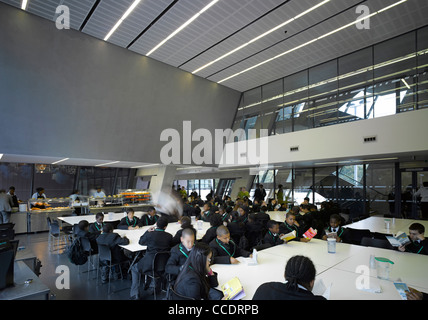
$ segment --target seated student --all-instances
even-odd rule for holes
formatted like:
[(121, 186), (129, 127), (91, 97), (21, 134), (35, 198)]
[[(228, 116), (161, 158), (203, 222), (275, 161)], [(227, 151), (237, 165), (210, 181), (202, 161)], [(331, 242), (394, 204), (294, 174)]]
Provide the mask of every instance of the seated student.
[(227, 227), (223, 226), (219, 226), (216, 231), (216, 238), (210, 242), (209, 246), (210, 246), (213, 252), (213, 263), (224, 264), (236, 264), (240, 262), (235, 258), (240, 256), (247, 257), (251, 256), (249, 252), (242, 249), (237, 245), (230, 239), (230, 233)]
[(89, 232), (93, 233), (94, 234), (100, 235), (103, 229), (104, 224), (103, 219), (104, 221), (104, 215), (102, 212), (98, 212), (95, 216), (96, 221), (89, 226)]
[(147, 214), (145, 214), (141, 217), (140, 222), (141, 220), (141, 226), (143, 226), (154, 225), (157, 221), (159, 217), (156, 213), (156, 209), (153, 207), (148, 207), (148, 209)]
[(285, 222), (280, 224), (279, 229), (279, 233), (282, 234), (286, 234), (291, 232), (296, 231), (296, 238), (293, 239), (289, 241), (292, 241), (308, 242), (312, 239), (308, 239), (303, 237), (303, 233), (299, 231), (299, 229), (295, 224), (295, 214), (291, 211), (286, 214), (286, 217)]
[[(191, 251), (189, 256), (182, 268), (175, 282), (174, 289), (175, 292), (180, 295), (198, 300), (219, 300), (223, 298), (223, 293), (215, 288), (219, 285), (217, 278), (217, 273), (213, 272), (210, 267), (210, 263), (212, 262), (213, 253), (210, 247), (204, 243), (196, 243)], [(173, 295), (172, 299), (179, 299), (179, 297)]]
[(256, 220), (260, 225), (261, 223), (262, 227), (266, 228), (267, 221), (271, 220), (269, 214), (266, 213), (267, 209), (267, 206), (261, 206), (260, 210), (256, 215)]
[(428, 241), (424, 236), (425, 227), (422, 224), (418, 223), (414, 223), (410, 225), (409, 230), (409, 237), (411, 241), (410, 243), (404, 246), (397, 247), (399, 248), (397, 249), (403, 252), (408, 252), (427, 255), (428, 253)]
[(178, 230), (173, 238), (172, 243), (171, 245), (174, 246), (180, 243), (180, 238), (183, 231), (183, 230), (188, 228), (192, 230), (194, 232), (195, 240), (197, 231), (196, 230), (193, 226), (191, 222), (191, 218), (187, 216), (182, 216), (179, 221), (181, 225), (181, 229)]
[(234, 221), (235, 222), (241, 223), (243, 224), (247, 223), (248, 219), (248, 212), (246, 211), (248, 207), (241, 206), (237, 208), (238, 215), (235, 216)]
[(219, 213), (221, 217), (222, 221), (222, 223), (226, 226), (228, 225), (226, 224), (230, 222), (232, 218), (231, 213), (233, 210), (234, 209), (230, 206), (224, 206), (219, 208)]
[(98, 253), (98, 247), (96, 241), (96, 239), (98, 235), (93, 233), (89, 232), (89, 222), (86, 220), (81, 220), (78, 224), (78, 226), (75, 234), (77, 238), (82, 238), (82, 237), (86, 238), (90, 241), (92, 250), (92, 254)]
[(208, 244), (213, 240), (216, 238), (216, 231), (218, 226), (223, 225), (222, 217), (220, 214), (216, 213), (217, 214), (212, 214), (210, 218), (210, 226), (211, 226), (206, 232), (204, 236), (202, 237), (201, 242)]
[(342, 242), (345, 238), (346, 240), (346, 228), (344, 228), (340, 226), (341, 222), (341, 217), (337, 214), (332, 214), (330, 217), (330, 226), (326, 229), (324, 230), (322, 238), (323, 240), (327, 240), (328, 236), (327, 237), (327, 233), (336, 233), (336, 242)]
[(279, 231), (279, 224), (277, 221), (273, 220), (269, 220), (267, 224), (268, 231), (265, 235), (263, 242), (264, 244), (268, 244), (272, 246), (274, 246), (285, 243), (284, 242), (284, 241), (280, 239), (281, 234), (280, 236)]
[(141, 225), (140, 221), (137, 216), (136, 218), (134, 215), (134, 210), (131, 208), (130, 207), (127, 211), (127, 216), (121, 219), (117, 227), (117, 229), (128, 230), (133, 230), (138, 229)]
[(299, 218), (298, 220), (296, 215), (296, 219), (300, 224), (302, 228), (307, 230), (308, 229), (313, 226), (313, 217), (310, 211), (310, 205), (302, 204), (301, 206), (300, 204)]
[(245, 236), (248, 240), (248, 248), (252, 248), (260, 243), (259, 242), (262, 240), (262, 233), (263, 227), (256, 219), (256, 214), (251, 212), (248, 216), (248, 221), (245, 226)]
[(280, 204), (279, 206), (276, 199), (269, 199), (269, 202), (267, 207), (267, 211), (278, 211), (279, 207), (280, 209)]
[(283, 212), (288, 210), (288, 207), (286, 202), (283, 202), (279, 208), (278, 207), (278, 211), (283, 211)]
[(181, 234), (180, 243), (171, 248), (171, 255), (167, 263), (165, 268), (165, 272), (171, 275), (175, 279), (178, 275), (187, 259), (195, 243), (195, 235), (192, 229), (186, 227)]
[[(102, 234), (99, 235), (96, 241), (100, 245), (107, 245), (111, 249), (112, 257), (112, 263), (124, 262), (128, 258), (126, 258), (120, 245), (125, 245), (129, 244), (129, 239), (125, 237), (122, 238), (119, 234), (113, 232), (113, 226), (110, 224), (105, 224), (102, 229)], [(100, 261), (101, 278), (103, 283), (108, 281), (109, 274), (108, 270), (107, 263), (103, 261)], [(116, 265), (112, 271), (113, 279), (121, 278), (120, 270)]]
[(197, 220), (203, 220), (201, 221), (209, 222), (209, 218), (212, 213), (211, 209), (212, 207), (212, 206), (210, 202), (206, 202), (203, 206), (203, 207), (200, 213), (200, 216), (197, 217)]
[[(160, 217), (155, 225), (148, 230), (140, 237), (139, 244), (143, 246), (147, 246), (146, 252), (143, 258), (142, 258), (131, 268), (132, 280), (130, 295), (131, 295), (131, 299), (139, 299), (139, 286), (141, 274), (147, 273), (151, 271), (154, 257), (157, 252), (171, 251), (170, 250), (172, 242), (172, 236), (170, 233), (164, 232), (168, 224), (168, 220), (164, 217)], [(146, 287), (148, 284), (146, 282)]]
[(284, 277), (285, 276), (286, 283), (278, 282), (270, 282), (260, 285), (253, 296), (253, 300), (326, 300), (324, 297), (315, 295), (311, 292), (315, 282), (316, 269), (313, 263), (308, 257), (301, 256), (294, 256), (287, 261)]

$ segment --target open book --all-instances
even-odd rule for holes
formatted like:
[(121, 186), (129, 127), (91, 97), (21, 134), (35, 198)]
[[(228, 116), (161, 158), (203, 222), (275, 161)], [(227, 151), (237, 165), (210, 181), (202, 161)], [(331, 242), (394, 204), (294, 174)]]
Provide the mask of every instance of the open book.
[(317, 230), (312, 228), (312, 227), (310, 228), (302, 235), (306, 238), (311, 239), (317, 234)]
[(287, 242), (295, 238), (296, 238), (296, 231), (292, 231), (292, 232), (286, 234), (280, 237), (280, 239), (285, 241)]
[(400, 295), (403, 300), (407, 300), (407, 297), (406, 292), (410, 292), (410, 291), (406, 283), (398, 282), (394, 282), (394, 285)]
[(411, 242), (406, 233), (401, 231), (400, 231), (394, 236), (386, 236), (386, 238), (390, 243), (393, 247), (397, 247), (406, 245)]
[(224, 295), (226, 300), (238, 300), (246, 296), (242, 285), (238, 277), (234, 277), (226, 283), (220, 287)]

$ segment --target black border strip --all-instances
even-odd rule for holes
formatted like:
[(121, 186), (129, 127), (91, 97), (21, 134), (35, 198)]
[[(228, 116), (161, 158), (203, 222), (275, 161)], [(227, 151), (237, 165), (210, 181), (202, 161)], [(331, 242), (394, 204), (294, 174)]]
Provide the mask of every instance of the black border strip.
[(90, 18), (94, 12), (96, 8), (97, 8), (101, 1), (102, 0), (96, 0), (96, 1), (89, 12), (79, 29), (79, 31), (82, 31), (86, 25)]
[(126, 48), (128, 49), (142, 36), (163, 16), (178, 2), (178, 0), (174, 0), (171, 4), (154, 19), (134, 40), (133, 39), (130, 43)]
[(212, 45), (198, 54), (194, 56), (178, 66), (178, 68), (180, 68), (184, 65), (216, 46), (228, 39), (239, 32), (261, 19), (272, 12), (278, 9), (284, 5), (291, 1), (292, 0), (287, 0), (282, 3), (274, 8), (270, 10), (256, 19), (244, 26), (239, 29), (223, 39)]

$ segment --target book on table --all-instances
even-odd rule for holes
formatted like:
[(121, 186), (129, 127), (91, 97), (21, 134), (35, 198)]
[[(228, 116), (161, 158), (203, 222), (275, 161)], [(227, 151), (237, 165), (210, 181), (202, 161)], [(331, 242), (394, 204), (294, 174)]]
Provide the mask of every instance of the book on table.
[(411, 242), (409, 238), (405, 232), (400, 231), (394, 236), (388, 236), (387, 234), (386, 238), (390, 243), (393, 247), (405, 246)]
[(295, 238), (296, 238), (296, 231), (293, 231), (291, 232), (281, 236), (280, 239), (285, 241), (287, 242)]
[(246, 296), (242, 285), (238, 277), (234, 277), (226, 283), (220, 287), (224, 295), (226, 300), (238, 300)]
[(311, 239), (316, 236), (317, 232), (317, 230), (312, 228), (312, 227), (308, 229), (303, 235), (305, 238), (310, 239)]
[(406, 293), (410, 291), (406, 283), (398, 282), (394, 282), (394, 285), (400, 295), (403, 300), (407, 300), (407, 297)]

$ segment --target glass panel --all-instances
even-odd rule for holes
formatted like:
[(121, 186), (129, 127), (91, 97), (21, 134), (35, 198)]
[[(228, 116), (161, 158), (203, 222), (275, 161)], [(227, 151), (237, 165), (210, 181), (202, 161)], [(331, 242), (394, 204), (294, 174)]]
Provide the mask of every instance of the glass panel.
[[(284, 103), (281, 107), (286, 107), (283, 112), (284, 115), (291, 112), (295, 114), (295, 116), (284, 120), (285, 132), (294, 131), (298, 131), (308, 129), (312, 127), (308, 117), (308, 106), (307, 102), (308, 98), (308, 70), (303, 71), (284, 78)], [(303, 106), (302, 103), (306, 103)], [(288, 109), (288, 112), (284, 111)]]
[(42, 187), (45, 189), (45, 193), (47, 198), (68, 197), (72, 192), (74, 187), (74, 183), (77, 167), (73, 166), (56, 166), (52, 165), (36, 164), (35, 167), (34, 186), (35, 188)]
[(351, 165), (347, 166), (339, 167), (338, 175), (339, 179), (338, 199), (338, 203), (342, 211), (343, 212), (349, 214), (350, 219), (364, 215), (363, 188), (363, 165)]
[(417, 94), (418, 108), (428, 108), (428, 74), (427, 70), (428, 66), (428, 26), (418, 30), (417, 33), (417, 46), (418, 54), (417, 58), (418, 64), (418, 79)]
[(335, 173), (336, 171), (336, 167), (322, 167), (318, 168), (315, 168), (315, 183), (314, 187), (315, 195), (315, 204), (319, 205), (322, 201), (334, 201), (336, 198), (336, 177)]
[(9, 187), (14, 186), (15, 188), (15, 194), (19, 200), (25, 201), (30, 198), (33, 193), (33, 190), (31, 190), (31, 178), (32, 174), (33, 166), (29, 164), (9, 163), (0, 163), (0, 178), (1, 184), (0, 188), (4, 188), (6, 192), (9, 192)]
[(394, 215), (395, 211), (395, 168), (393, 163), (389, 164), (370, 164), (366, 165), (366, 196), (367, 202), (370, 212), (381, 214), (389, 214)]
[(312, 184), (313, 180), (312, 169), (294, 169), (294, 205), (299, 205), (303, 202), (305, 197), (309, 197), (309, 203), (313, 203), (312, 192), (313, 187)]

